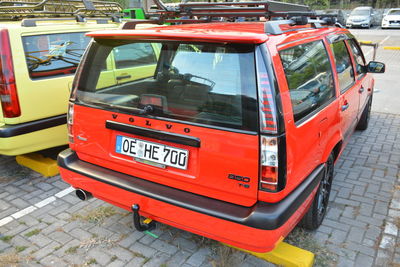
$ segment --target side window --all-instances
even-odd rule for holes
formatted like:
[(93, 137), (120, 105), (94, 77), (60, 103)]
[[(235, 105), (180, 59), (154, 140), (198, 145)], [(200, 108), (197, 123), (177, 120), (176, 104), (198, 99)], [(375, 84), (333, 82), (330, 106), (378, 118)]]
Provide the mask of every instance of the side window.
[(91, 38), (85, 36), (85, 32), (80, 32), (78, 33), (64, 33), (28, 36), (22, 37), (26, 61), (30, 77), (32, 79), (56, 76), (75, 73), (76, 69), (85, 50)]
[(296, 122), (303, 118), (326, 103), (335, 96), (335, 91), (331, 66), (327, 52), (322, 41), (315, 41), (290, 48), (280, 51), (280, 55), (289, 87), (294, 116)]
[(333, 51), (338, 78), (339, 82), (340, 90), (342, 93), (348, 89), (354, 82), (354, 71), (352, 65), (352, 64), (349, 53), (345, 44), (345, 41), (341, 41), (331, 44), (331, 47)]
[(356, 65), (356, 69), (357, 75), (362, 75), (367, 72), (364, 66), (366, 65), (364, 59), (363, 55), (359, 47), (356, 43), (354, 39), (350, 39), (349, 42), (352, 52), (354, 60)]
[(139, 66), (144, 65), (157, 64), (157, 59), (152, 46), (150, 43), (134, 43), (132, 44), (123, 45), (113, 50), (115, 61), (115, 65), (117, 69), (120, 69)]

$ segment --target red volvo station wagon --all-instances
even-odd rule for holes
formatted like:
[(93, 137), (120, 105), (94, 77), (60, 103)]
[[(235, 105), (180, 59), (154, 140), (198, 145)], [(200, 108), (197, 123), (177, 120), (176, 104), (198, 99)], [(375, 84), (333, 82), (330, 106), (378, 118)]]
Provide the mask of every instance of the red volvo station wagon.
[[(179, 25), (136, 30), (103, 31), (89, 34), (93, 39), (78, 69), (69, 103), (68, 122), (70, 148), (60, 154), (58, 160), (62, 178), (77, 189), (77, 195), (82, 199), (92, 196), (133, 212), (136, 230), (148, 230), (154, 225), (141, 222), (141, 216), (245, 249), (260, 252), (270, 251), (299, 223), (306, 228), (315, 229), (320, 225), (326, 213), (332, 181), (334, 165), (354, 130), (367, 128), (370, 115), (374, 83), (370, 72), (384, 72), (385, 64), (374, 61), (367, 63), (356, 39), (346, 29), (320, 21), (301, 18), (260, 22), (208, 23)], [(113, 71), (108, 71), (107, 63), (112, 55), (116, 65)]]

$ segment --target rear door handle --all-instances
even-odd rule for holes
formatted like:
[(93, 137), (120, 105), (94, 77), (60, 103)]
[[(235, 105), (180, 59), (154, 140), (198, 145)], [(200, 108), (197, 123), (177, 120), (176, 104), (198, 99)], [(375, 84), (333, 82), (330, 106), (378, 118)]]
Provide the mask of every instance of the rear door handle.
[(360, 93), (364, 92), (365, 88), (364, 90), (364, 87), (360, 87), (359, 92)]
[(347, 109), (348, 109), (349, 105), (349, 103), (345, 103), (347, 104), (342, 105), (341, 110), (344, 111)]
[(120, 81), (118, 80), (128, 79), (132, 77), (131, 75), (123, 75), (122, 76), (118, 76), (117, 75), (116, 80)]

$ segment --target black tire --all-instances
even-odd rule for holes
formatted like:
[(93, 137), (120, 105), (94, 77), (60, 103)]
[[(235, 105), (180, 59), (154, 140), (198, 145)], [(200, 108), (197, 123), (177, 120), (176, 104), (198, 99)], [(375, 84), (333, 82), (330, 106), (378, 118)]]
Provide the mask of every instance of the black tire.
[(331, 188), (333, 178), (334, 168), (334, 157), (332, 153), (326, 162), (326, 166), (324, 171), (324, 175), (321, 181), (316, 194), (312, 203), (309, 209), (300, 222), (299, 226), (309, 230), (314, 230), (318, 228), (321, 224), (326, 214)]
[(372, 103), (372, 95), (368, 101), (368, 102), (363, 111), (359, 121), (356, 128), (357, 130), (361, 130), (362, 131), (367, 129), (368, 127), (369, 122), (370, 118), (371, 109)]

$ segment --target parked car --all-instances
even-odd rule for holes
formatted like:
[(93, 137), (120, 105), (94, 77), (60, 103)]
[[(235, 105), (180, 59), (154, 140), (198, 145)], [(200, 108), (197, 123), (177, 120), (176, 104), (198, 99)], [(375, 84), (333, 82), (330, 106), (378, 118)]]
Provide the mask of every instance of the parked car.
[(369, 28), (374, 25), (376, 24), (374, 11), (372, 7), (362, 6), (364, 7), (358, 7), (354, 9), (353, 10), (350, 14), (346, 21), (346, 27), (349, 28), (356, 27)]
[(400, 8), (395, 8), (391, 9), (383, 16), (381, 25), (382, 29), (389, 28), (400, 28)]
[[(0, 117), (0, 155), (18, 155), (53, 147), (67, 144), (66, 114), (70, 89), (75, 71), (90, 39), (84, 35), (88, 32), (119, 27), (120, 23), (112, 21), (112, 17), (104, 18), (104, 12), (101, 18), (95, 17), (85, 20), (81, 17), (73, 18), (69, 17), (59, 18), (66, 15), (59, 12), (57, 17), (45, 17), (41, 11), (40, 18), (31, 18), (36, 14), (27, 12), (31, 11), (30, 5), (20, 6), (15, 10), (14, 19), (10, 19), (10, 7), (4, 3), (0, 8), (0, 49), (1, 53), (0, 64), (0, 98), (1, 102)], [(109, 2), (103, 2), (111, 7)], [(31, 5), (37, 4), (31, 1)], [(76, 0), (73, 4), (77, 4)]]
[[(76, 189), (77, 196), (83, 200), (93, 196), (133, 212), (134, 225), (138, 231), (150, 230), (153, 225), (139, 220), (142, 216), (245, 249), (261, 252), (270, 251), (299, 223), (307, 229), (316, 229), (322, 222), (327, 210), (335, 163), (344, 149), (354, 129), (364, 130), (368, 127), (374, 86), (374, 80), (370, 72), (384, 72), (384, 64), (379, 62), (367, 63), (356, 39), (347, 29), (319, 22), (294, 19), (263, 22), (211, 23), (179, 25), (140, 30), (120, 30), (89, 33), (93, 40), (76, 74), (69, 104), (68, 121), (70, 148), (59, 154), (58, 161), (62, 178)], [(117, 50), (130, 62), (127, 66), (132, 70), (129, 81), (101, 85), (107, 59)], [(143, 52), (134, 54), (128, 53), (139, 49)], [(342, 73), (336, 72), (339, 64)]]
[(339, 23), (344, 26), (345, 24), (346, 26), (346, 17), (344, 13), (341, 9), (328, 9), (323, 11), (319, 14), (325, 14), (330, 15), (336, 17), (338, 23)]

